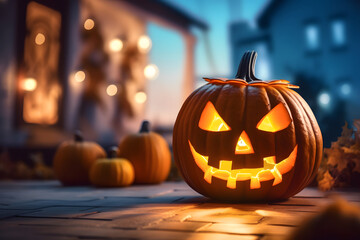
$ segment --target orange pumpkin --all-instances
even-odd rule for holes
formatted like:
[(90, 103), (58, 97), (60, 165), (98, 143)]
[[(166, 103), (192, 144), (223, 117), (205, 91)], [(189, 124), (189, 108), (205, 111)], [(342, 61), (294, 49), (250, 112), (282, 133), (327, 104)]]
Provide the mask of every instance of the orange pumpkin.
[(99, 145), (93, 142), (88, 142), (83, 140), (82, 134), (79, 131), (74, 134), (74, 140), (66, 141), (61, 144), (58, 148), (55, 154), (53, 162), (53, 167), (56, 177), (61, 181), (63, 185), (85, 185), (90, 184), (89, 176), (89, 172), (92, 165), (98, 158), (103, 158), (107, 156), (103, 148)]
[(135, 183), (142, 184), (155, 184), (163, 182), (167, 177), (169, 173), (171, 164), (171, 155), (168, 144), (162, 136), (154, 132), (149, 131), (149, 122), (144, 120), (139, 133), (126, 136), (119, 145), (119, 157), (128, 159), (133, 164), (135, 172)]
[(290, 88), (298, 88), (285, 80), (262, 81), (254, 77), (255, 52), (247, 52), (243, 57), (240, 64), (236, 79), (224, 79), (204, 78), (208, 83), (193, 92), (184, 103), (177, 117), (173, 134), (173, 148), (175, 161), (186, 182), (196, 191), (208, 197), (228, 201), (269, 201), (285, 199), (297, 193), (310, 183), (315, 175), (319, 166), (323, 149), (322, 136), (316, 120), (309, 106), (301, 96)]
[(115, 147), (110, 150), (110, 158), (98, 159), (92, 166), (90, 172), (90, 180), (93, 185), (100, 187), (121, 187), (128, 186), (132, 184), (134, 180), (134, 169), (132, 164), (127, 159), (121, 158), (117, 158), (117, 152), (119, 148)]

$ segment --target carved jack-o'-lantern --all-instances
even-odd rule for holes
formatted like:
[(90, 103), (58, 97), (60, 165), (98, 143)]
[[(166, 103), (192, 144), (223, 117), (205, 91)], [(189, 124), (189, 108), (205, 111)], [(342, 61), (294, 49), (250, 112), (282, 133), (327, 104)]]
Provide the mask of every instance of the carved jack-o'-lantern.
[(315, 175), (319, 166), (323, 151), (322, 136), (316, 120), (310, 108), (300, 95), (290, 88), (298, 88), (285, 80), (262, 81), (254, 77), (255, 52), (247, 52), (242, 59), (235, 79), (214, 79), (204, 78), (208, 83), (193, 92), (187, 99), (180, 110), (174, 127), (173, 142), (174, 155), (175, 161), (185, 180), (192, 188), (203, 195), (217, 199), (229, 201), (269, 201), (285, 199), (294, 195), (300, 191), (310, 183)]

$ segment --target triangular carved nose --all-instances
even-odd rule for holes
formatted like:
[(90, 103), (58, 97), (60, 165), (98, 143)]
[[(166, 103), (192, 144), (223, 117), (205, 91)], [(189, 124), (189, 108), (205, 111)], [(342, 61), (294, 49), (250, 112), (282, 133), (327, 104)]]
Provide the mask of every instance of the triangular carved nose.
[(235, 154), (249, 154), (254, 153), (254, 152), (250, 139), (245, 131), (245, 129), (241, 134), (237, 142), (235, 150)]

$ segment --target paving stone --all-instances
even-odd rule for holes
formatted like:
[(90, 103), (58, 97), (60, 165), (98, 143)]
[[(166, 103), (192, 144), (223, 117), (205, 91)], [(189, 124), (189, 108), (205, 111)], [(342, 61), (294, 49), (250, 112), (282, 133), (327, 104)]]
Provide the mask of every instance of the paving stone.
[(305, 198), (303, 197), (314, 198), (322, 198), (326, 197), (326, 195), (325, 193), (320, 191), (316, 188), (312, 187), (310, 187), (303, 189), (303, 190), (294, 196), (294, 198), (300, 197)]
[(167, 204), (162, 205), (158, 204), (146, 204), (142, 205), (139, 205), (135, 207), (129, 208), (107, 207), (97, 207), (90, 210), (94, 212), (82, 217), (82, 218), (95, 219), (114, 219), (121, 218), (124, 216), (134, 215), (139, 216), (153, 214), (161, 214), (165, 216), (171, 216), (180, 211), (186, 209), (193, 207), (192, 205), (179, 205), (173, 204), (165, 205)]
[(261, 224), (256, 225), (244, 224), (238, 224), (220, 223), (216, 223), (209, 226), (200, 229), (200, 232), (207, 232), (228, 233), (238, 234), (257, 235), (273, 234), (278, 235), (285, 235), (294, 228), (290, 227), (284, 226), (273, 226)]
[(25, 217), (37, 217), (56, 218), (72, 218), (87, 215), (92, 212), (92, 210), (88, 211), (86, 211), (90, 209), (87, 207), (46, 207), (48, 208), (43, 208), (37, 211), (32, 212), (28, 213), (19, 214), (18, 216)]
[(154, 224), (150, 224), (149, 226), (145, 226), (144, 229), (161, 230), (167, 230), (180, 231), (184, 231), (188, 232), (189, 231), (193, 232), (198, 230), (209, 225), (210, 225), (210, 223), (194, 222), (180, 222), (182, 223), (176, 222), (167, 222), (161, 221)]
[(0, 209), (0, 219), (3, 219), (12, 217), (17, 216), (23, 214), (31, 213), (35, 211), (36, 210), (14, 210), (4, 209)]
[(233, 208), (222, 208), (206, 209), (193, 208), (182, 211), (175, 216), (166, 220), (173, 221), (192, 221), (197, 222), (218, 223), (242, 223), (255, 224), (259, 222), (263, 217), (254, 211), (245, 211)]
[(98, 205), (93, 203), (91, 203), (95, 201), (95, 199), (91, 200), (85, 200), (76, 199), (72, 200), (33, 200), (24, 202), (20, 202), (14, 203), (3, 208), (6, 209), (15, 209), (13, 210), (20, 209), (40, 209), (46, 207), (67, 206), (76, 206), (93, 207)]
[(352, 191), (333, 192), (324, 194), (313, 188), (306, 188), (294, 197), (282, 202), (267, 204), (231, 204), (219, 203), (204, 197), (194, 191), (183, 182), (169, 182), (158, 185), (136, 185), (125, 188), (109, 189), (96, 188), (88, 186), (80, 187), (62, 187), (58, 181), (22, 181), (0, 182), (0, 219), (0, 239), (101, 239), (111, 238), (120, 239), (154, 239), (158, 240), (185, 239), (218, 239), (252, 239), (263, 240), (280, 239), (301, 222), (302, 219), (312, 215), (334, 200), (332, 195), (336, 194), (360, 206), (360, 193)]
[[(16, 236), (12, 239), (18, 239), (22, 235), (22, 239), (26, 236), (31, 236), (30, 238), (26, 237), (26, 239), (37, 239), (37, 236), (47, 237), (47, 239), (72, 239), (74, 236), (77, 239), (107, 239), (105, 238), (125, 239), (164, 240), (180, 240), (184, 239), (197, 240), (203, 239), (210, 240), (214, 239), (215, 240), (229, 239), (238, 240), (254, 240), (258, 237), (249, 235), (239, 236), (216, 233), (200, 233), (176, 231), (166, 231), (160, 230), (156, 231), (152, 230), (130, 230), (102, 228), (94, 228), (59, 226), (50, 228), (41, 226), (23, 226), (15, 228), (9, 228), (10, 231), (1, 235), (5, 236), (17, 231), (23, 233)], [(1, 226), (0, 230), (3, 230)], [(35, 235), (35, 238), (31, 237)]]
[(278, 205), (295, 206), (314, 206), (318, 205), (318, 203), (317, 199), (306, 198), (302, 198), (298, 197), (300, 198), (291, 198), (285, 201), (272, 203), (269, 203), (269, 205)]

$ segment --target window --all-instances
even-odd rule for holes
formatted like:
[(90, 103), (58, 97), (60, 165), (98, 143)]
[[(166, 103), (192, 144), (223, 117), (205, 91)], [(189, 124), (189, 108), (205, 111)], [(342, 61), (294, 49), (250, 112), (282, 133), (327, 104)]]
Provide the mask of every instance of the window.
[(305, 25), (305, 36), (306, 46), (307, 50), (311, 51), (315, 51), (319, 50), (320, 44), (319, 33), (319, 29), (318, 24), (314, 23), (309, 23)]
[(345, 45), (346, 43), (346, 31), (345, 20), (341, 18), (338, 18), (331, 21), (331, 31), (332, 43), (334, 47), (341, 47)]

